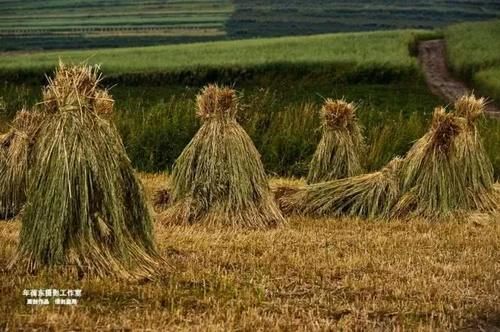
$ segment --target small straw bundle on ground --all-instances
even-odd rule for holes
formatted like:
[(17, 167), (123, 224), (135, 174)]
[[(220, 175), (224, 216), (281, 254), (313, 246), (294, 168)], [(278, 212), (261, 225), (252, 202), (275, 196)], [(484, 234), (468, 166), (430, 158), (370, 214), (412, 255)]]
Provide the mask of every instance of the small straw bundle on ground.
[(0, 139), (1, 150), (0, 173), (0, 212), (0, 219), (5, 219), (13, 217), (19, 213), (26, 200), (26, 196), (28, 173), (31, 161), (31, 152), (34, 138), (41, 122), (43, 117), (43, 113), (36, 111), (30, 111), (22, 110), (15, 115), (10, 131)]
[(100, 78), (97, 67), (83, 66), (68, 66), (60, 64), (55, 77), (44, 90), (44, 110), (46, 116), (39, 129), (33, 151), (32, 173), (28, 193), (28, 200), (23, 217), (18, 254), (11, 266), (23, 267), (32, 272), (45, 268), (54, 268), (60, 266), (79, 273), (100, 276), (109, 275), (126, 278), (149, 278), (159, 266), (159, 261), (153, 239), (151, 218), (143, 196), (142, 188), (134, 173), (118, 133), (112, 125), (101, 117), (103, 113), (110, 113), (113, 102), (107, 92), (99, 88)]
[(348, 103), (344, 100), (337, 100), (327, 99), (324, 104), (321, 111), (323, 120), (322, 129), (322, 137), (312, 158), (307, 179), (307, 183), (314, 183), (323, 182), (355, 176), (361, 174), (363, 170), (361, 163), (361, 156), (364, 149), (364, 141), (361, 129), (357, 122), (356, 115), (356, 106), (352, 103)]
[(380, 171), (332, 181), (309, 185), (299, 189), (290, 195), (284, 195), (280, 200), (280, 205), (283, 211), (288, 214), (301, 214), (319, 217), (338, 216), (356, 216), (370, 218), (374, 218), (388, 216), (392, 208), (399, 198), (400, 193), (398, 172), (402, 159), (396, 158)]
[(216, 225), (255, 228), (262, 228), (280, 225), (285, 221), (273, 198), (259, 154), (250, 138), (235, 119), (238, 106), (236, 92), (232, 89), (210, 85), (205, 87), (197, 98), (198, 109), (197, 116), (204, 120), (201, 128), (176, 161), (172, 174), (171, 195), (172, 206), (163, 215), (163, 221), (167, 224), (201, 224), (209, 226)]

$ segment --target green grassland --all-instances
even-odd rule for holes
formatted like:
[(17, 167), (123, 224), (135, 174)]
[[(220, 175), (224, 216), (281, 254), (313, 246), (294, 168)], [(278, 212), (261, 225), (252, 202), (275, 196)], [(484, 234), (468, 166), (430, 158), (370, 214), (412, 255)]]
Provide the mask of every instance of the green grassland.
[(410, 4), (404, 0), (392, 1), (387, 0), (350, 2), (340, 1), (312, 0), (277, 1), (219, 0), (134, 1), (128, 0), (98, 1), (94, 0), (74, 1), (48, 0), (43, 1), (0, 1), (0, 50), (29, 50), (137, 46), (263, 37), (319, 34), (323, 33), (411, 28), (431, 28), (444, 26), (456, 22), (498, 18), (500, 11), (498, 1), (488, 0), (477, 1), (463, 0), (453, 2), (422, 0)]
[[(0, 88), (5, 118), (10, 119), (21, 107), (34, 105), (40, 98), (40, 88), (46, 74), (50, 76), (60, 57), (64, 61), (100, 63), (117, 102), (116, 122), (135, 166), (142, 171), (158, 171), (168, 169), (200, 125), (195, 118), (194, 96), (204, 84), (215, 81), (232, 85), (241, 92), (242, 109), (238, 118), (257, 145), (268, 171), (274, 174), (300, 176), (305, 174), (307, 165), (319, 138), (319, 109), (325, 97), (346, 98), (359, 103), (359, 116), (370, 146), (365, 162), (368, 170), (378, 169), (395, 156), (404, 154), (415, 140), (425, 132), (433, 108), (443, 102), (428, 92), (416, 60), (411, 54), (418, 39), (438, 37), (438, 33), (419, 30), (400, 30), (366, 33), (347, 33), (300, 37), (291, 37), (133, 48), (34, 53), (30, 54), (0, 55), (0, 76), (5, 82)], [(500, 125), (498, 121), (485, 121), (482, 131), (495, 167), (496, 177), (500, 177)]]
[(322, 66), (344, 68), (385, 68), (399, 70), (415, 71), (417, 61), (408, 54), (408, 47), (422, 31), (414, 30), (342, 34), (332, 34), (303, 37), (291, 37), (191, 44), (133, 48), (105, 49), (98, 50), (45, 52), (15, 55), (9, 54), (0, 54), (0, 70), (4, 72), (15, 72), (32, 71), (40, 73), (52, 70), (60, 58), (65, 61), (78, 62), (86, 60), (91, 63), (103, 63), (102, 69), (107, 74), (130, 74), (136, 73), (145, 74), (184, 71), (196, 71), (207, 69), (249, 70), (259, 68), (271, 69), (275, 66), (316, 67), (322, 70)]
[(455, 72), (470, 82), (476, 87), (486, 94), (500, 101), (500, 20), (478, 23), (470, 24), (470, 23), (451, 26), (445, 30), (445, 37), (447, 41), (450, 65)]
[[(118, 84), (111, 90), (117, 101), (116, 122), (135, 166), (140, 170), (153, 171), (168, 169), (198, 128), (194, 106), (195, 95), (204, 83), (215, 81), (233, 84), (242, 94), (240, 120), (255, 142), (269, 171), (281, 175), (304, 175), (319, 134), (319, 108), (324, 97), (344, 97), (360, 102), (360, 114), (370, 141), (378, 141), (367, 163), (369, 168), (377, 168), (396, 154), (404, 153), (412, 141), (423, 133), (428, 114), (439, 101), (428, 92), (419, 73), (416, 60), (409, 55), (409, 46), (425, 32), (410, 30), (366, 33), (355, 33), (207, 43), (172, 46), (80, 51), (52, 52), (0, 56), (0, 71), (6, 81), (18, 80), (21, 84), (5, 83), (0, 89), (8, 119), (21, 107), (35, 104), (40, 97), (40, 81), (53, 71), (59, 57), (66, 61), (81, 61), (85, 59), (92, 63), (101, 63), (109, 84)], [(33, 79), (37, 84), (23, 84), (29, 78)], [(404, 82), (411, 76), (413, 83)], [(402, 121), (408, 125), (398, 125)]]
[(474, 74), (473, 84), (479, 88), (484, 94), (489, 96), (494, 99), (497, 103), (500, 101), (500, 66), (493, 66), (493, 67), (479, 71), (478, 73)]

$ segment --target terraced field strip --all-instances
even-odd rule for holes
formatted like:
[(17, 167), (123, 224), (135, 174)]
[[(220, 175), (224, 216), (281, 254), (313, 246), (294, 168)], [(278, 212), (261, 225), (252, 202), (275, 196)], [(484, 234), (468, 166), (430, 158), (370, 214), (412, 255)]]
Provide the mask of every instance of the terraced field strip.
[(18, 2), (10, 1), (0, 2), (0, 35), (5, 36), (34, 35), (51, 33), (63, 35), (104, 31), (108, 33), (125, 31), (129, 34), (136, 30), (140, 32), (149, 31), (154, 33), (176, 29), (182, 29), (204, 33), (206, 29), (214, 29), (223, 34), (225, 22), (232, 12), (232, 6), (229, 0), (204, 0), (158, 1), (132, 1), (128, 0), (114, 1), (66, 1), (51, 0), (43, 2), (33, 1)]
[(235, 11), (227, 25), (228, 34), (238, 36), (274, 36), (294, 34), (301, 35), (322, 33), (326, 32), (359, 31), (404, 28), (432, 28), (444, 26), (457, 22), (493, 19), (500, 15), (500, 2), (491, 0), (479, 1), (469, 0), (451, 1), (437, 0), (422, 0), (411, 2), (405, 0), (383, 1), (358, 1), (354, 2), (319, 0), (294, 0), (285, 2), (280, 0), (234, 0)]
[(441, 27), (455, 22), (484, 20), (500, 17), (500, 3), (495, 0), (483, 0), (479, 2), (474, 0), (438, 1), (425, 0), (409, 3), (405, 0), (358, 1), (354, 3), (342, 1), (318, 0), (293, 0), (289, 1), (275, 0), (178, 0), (170, 1), (148, 0), (143, 1), (121, 0), (84, 0), (12, 1), (0, 1), (0, 51), (51, 49), (69, 49), (143, 46), (186, 43), (227, 39), (241, 39), (264, 37), (321, 34), (325, 33), (415, 28), (416, 29)]

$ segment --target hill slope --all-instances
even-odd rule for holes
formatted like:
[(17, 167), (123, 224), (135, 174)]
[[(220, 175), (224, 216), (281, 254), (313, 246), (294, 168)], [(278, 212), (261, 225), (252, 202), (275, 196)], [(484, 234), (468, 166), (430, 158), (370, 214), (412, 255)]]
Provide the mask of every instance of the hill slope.
[(356, 2), (317, 0), (295, 0), (286, 2), (275, 0), (178, 0), (172, 1), (92, 0), (74, 1), (50, 0), (41, 2), (33, 0), (22, 1), (0, 1), (0, 50), (29, 50), (38, 49), (137, 46), (226, 39), (315, 34), (322, 33), (403, 28), (429, 28), (443, 26), (453, 22), (499, 18), (500, 4), (493, 0), (476, 1), (472, 0), (441, 1), (421, 0), (410, 3), (402, 0), (392, 1), (385, 0)]
[(413, 71), (416, 67), (416, 60), (409, 55), (409, 46), (422, 31), (416, 30), (399, 30), (378, 32), (330, 34), (313, 36), (274, 38), (202, 43), (179, 45), (76, 51), (59, 51), (24, 54), (14, 56), (10, 54), (0, 55), (0, 71), (13, 73), (27, 71), (38, 73), (52, 71), (59, 58), (66, 61), (79, 62), (86, 60), (91, 63), (101, 63), (106, 74), (120, 75), (133, 73), (148, 74), (155, 73), (188, 72), (196, 74), (203, 70), (234, 71), (264, 69), (268, 70), (274, 67), (292, 66), (304, 71), (312, 69), (321, 70), (325, 66), (352, 71), (367, 69), (374, 72), (387, 68), (398, 70)]
[(329, 32), (362, 31), (386, 29), (419, 28), (426, 29), (445, 26), (455, 22), (481, 20), (499, 17), (500, 11), (500, 3), (496, 1), (481, 1), (461, 0), (455, 1), (435, 0), (421, 0), (417, 1), (397, 0), (359, 1), (301, 0), (282, 1), (278, 0), (235, 0), (235, 10), (227, 24), (228, 34), (232, 36), (273, 36), (315, 34)]

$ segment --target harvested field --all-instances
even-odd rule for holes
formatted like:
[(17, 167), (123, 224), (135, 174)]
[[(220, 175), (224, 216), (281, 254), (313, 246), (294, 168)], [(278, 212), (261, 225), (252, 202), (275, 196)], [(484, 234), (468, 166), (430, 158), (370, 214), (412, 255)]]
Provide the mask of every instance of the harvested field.
[[(163, 275), (157, 280), (143, 284), (49, 275), (14, 275), (4, 272), (0, 273), (1, 296), (0, 301), (0, 328), (77, 329), (163, 329), (176, 330), (267, 329), (318, 330), (327, 328), (364, 329), (455, 330), (461, 328), (472, 330), (492, 330), (500, 324), (500, 286), (498, 282), (500, 267), (500, 224), (480, 215), (463, 222), (430, 223), (421, 219), (408, 222), (370, 222), (353, 219), (290, 219), (290, 227), (265, 231), (234, 232), (178, 226), (167, 228), (157, 223), (155, 231), (160, 252), (174, 267), (173, 272)], [(33, 307), (24, 305), (23, 288), (81, 288), (83, 296), (78, 307), (49, 306)], [(0, 222), (0, 267), (4, 267), (15, 250), (21, 225), (17, 222)], [(141, 175), (149, 194), (165, 181), (165, 175)], [(271, 183), (292, 186), (298, 183), (279, 179)]]

